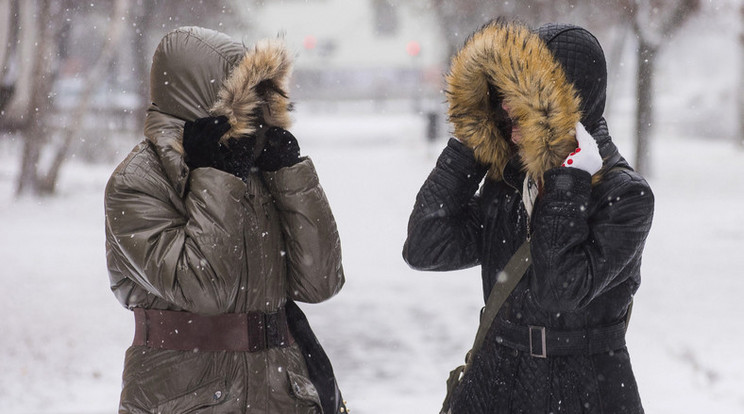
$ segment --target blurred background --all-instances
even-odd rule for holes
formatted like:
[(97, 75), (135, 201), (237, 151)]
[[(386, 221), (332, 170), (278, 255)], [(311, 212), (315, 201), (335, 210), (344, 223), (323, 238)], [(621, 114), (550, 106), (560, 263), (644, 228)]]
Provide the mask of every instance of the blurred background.
[(344, 394), (355, 413), (437, 412), (444, 394), (444, 380), (472, 343), (482, 299), (478, 269), (434, 275), (410, 270), (400, 257), (407, 219), (416, 193), (450, 133), (442, 87), (451, 56), (474, 30), (496, 16), (514, 17), (534, 26), (549, 22), (568, 22), (586, 27), (598, 37), (607, 57), (609, 80), (606, 115), (617, 146), (634, 167), (647, 176), (657, 196), (657, 212), (644, 263), (644, 283), (639, 291), (628, 339), (647, 413), (744, 412), (744, 360), (736, 344), (741, 342), (740, 326), (744, 235), (743, 193), (744, 139), (744, 6), (742, 0), (536, 0), (532, 1), (356, 0), (130, 0), (0, 0), (0, 321), (0, 413), (116, 413), (123, 356), (132, 334), (131, 314), (120, 307), (108, 289), (105, 261), (102, 194), (108, 175), (142, 137), (152, 52), (163, 35), (179, 26), (198, 25), (222, 31), (249, 45), (262, 37), (284, 36), (295, 60), (290, 95), (296, 105), (293, 130), (303, 151), (314, 159), (340, 227), (348, 284), (339, 296), (326, 303), (305, 307), (332, 359)]

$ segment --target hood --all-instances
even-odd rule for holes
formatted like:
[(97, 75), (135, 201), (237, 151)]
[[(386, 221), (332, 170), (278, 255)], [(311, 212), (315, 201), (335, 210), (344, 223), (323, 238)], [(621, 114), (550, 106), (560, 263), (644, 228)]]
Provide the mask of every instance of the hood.
[(165, 35), (154, 53), (150, 76), (151, 103), (145, 123), (145, 134), (148, 140), (154, 144), (170, 178), (174, 181), (182, 180), (186, 166), (183, 160), (182, 131), (184, 122), (207, 116), (227, 115), (231, 128), (222, 140), (253, 134), (262, 119), (266, 124), (289, 129), (291, 122), (289, 114), (291, 107), (287, 92), (289, 76), (291, 72), (291, 59), (282, 39), (263, 39), (250, 46), (235, 41), (226, 34), (200, 27), (182, 27)]
[[(281, 39), (262, 39), (251, 47), (235, 41), (227, 35), (213, 30), (197, 27), (185, 27), (174, 30), (163, 37), (154, 54), (150, 76), (151, 106), (148, 112), (157, 112), (173, 117), (180, 121), (193, 120), (200, 117), (226, 115), (232, 128), (223, 139), (237, 137), (255, 132), (258, 121), (262, 118), (269, 125), (289, 128), (291, 121), (288, 113), (291, 105), (286, 91), (291, 70), (291, 63), (288, 51)], [(153, 136), (150, 132), (146, 121), (146, 135)]]
[[(450, 70), (446, 77), (446, 93), (449, 106), (448, 116), (454, 127), (455, 136), (474, 150), (476, 159), (489, 167), (489, 178), (503, 180), (503, 171), (510, 158), (518, 151), (524, 171), (534, 179), (541, 179), (546, 170), (560, 165), (570, 152), (576, 148), (575, 125), (580, 119), (589, 128), (600, 119), (604, 106), (604, 91), (606, 87), (606, 75), (603, 84), (595, 86), (589, 80), (573, 83), (581, 77), (576, 74), (587, 65), (578, 65), (584, 58), (584, 54), (570, 54), (578, 48), (567, 34), (587, 31), (571, 26), (548, 25), (535, 31), (519, 23), (496, 20), (487, 24), (470, 36), (452, 60)], [(500, 130), (496, 99), (490, 99), (489, 86), (500, 93), (500, 99), (509, 106), (520, 129), (522, 139), (515, 148)]]
[(568, 79), (578, 92), (581, 99), (581, 121), (588, 130), (592, 130), (603, 116), (606, 98), (607, 80), (607, 71), (604, 53), (598, 40), (587, 30), (574, 25), (549, 23), (537, 29), (538, 36), (544, 41), (556, 60), (561, 64)]

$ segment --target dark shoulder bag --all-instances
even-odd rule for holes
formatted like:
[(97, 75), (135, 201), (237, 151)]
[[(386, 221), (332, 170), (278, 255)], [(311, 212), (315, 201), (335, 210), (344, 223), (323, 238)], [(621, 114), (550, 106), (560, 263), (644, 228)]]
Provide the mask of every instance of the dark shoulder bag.
[(510, 259), (504, 269), (500, 274), (490, 293), (485, 307), (482, 313), (480, 323), (473, 346), (464, 359), (466, 363), (452, 370), (447, 381), (447, 393), (440, 414), (451, 414), (450, 404), (453, 393), (460, 383), (462, 378), (472, 364), (473, 356), (482, 345), (495, 317), (503, 304), (521, 279), (531, 263), (530, 245), (529, 241), (525, 241)]
[(325, 352), (311, 328), (306, 316), (294, 301), (288, 299), (285, 307), (290, 331), (301, 351), (307, 366), (309, 378), (315, 387), (319, 395), (323, 413), (330, 414), (347, 413), (347, 409), (336, 380), (331, 363)]

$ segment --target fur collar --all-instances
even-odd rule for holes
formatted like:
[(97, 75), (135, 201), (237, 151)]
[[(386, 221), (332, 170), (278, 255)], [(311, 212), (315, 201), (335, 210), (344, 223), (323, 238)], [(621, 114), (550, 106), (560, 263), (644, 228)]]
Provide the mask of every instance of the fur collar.
[[(235, 138), (252, 134), (256, 131), (259, 113), (268, 125), (289, 129), (291, 122), (289, 112), (292, 106), (287, 94), (289, 77), (291, 70), (291, 61), (286, 47), (280, 39), (265, 39), (260, 41), (251, 49), (246, 50), (245, 55), (225, 81), (218, 94), (218, 99), (210, 111), (213, 116), (226, 115), (232, 128), (223, 139)], [(272, 86), (262, 91), (260, 89), (263, 82), (270, 82)]]
[(511, 109), (520, 128), (522, 139), (517, 148), (525, 171), (535, 180), (541, 180), (546, 170), (560, 165), (568, 154), (576, 148), (575, 125), (581, 118), (579, 97), (576, 90), (568, 80), (560, 63), (556, 61), (544, 41), (527, 27), (519, 24), (492, 21), (471, 35), (462, 48), (452, 59), (450, 70), (446, 77), (446, 94), (449, 105), (448, 117), (454, 126), (454, 135), (474, 151), (476, 159), (489, 167), (489, 177), (496, 180), (503, 180), (503, 170), (513, 153), (509, 142), (502, 136), (497, 127), (489, 98), (489, 84), (497, 87), (504, 96), (504, 101)]

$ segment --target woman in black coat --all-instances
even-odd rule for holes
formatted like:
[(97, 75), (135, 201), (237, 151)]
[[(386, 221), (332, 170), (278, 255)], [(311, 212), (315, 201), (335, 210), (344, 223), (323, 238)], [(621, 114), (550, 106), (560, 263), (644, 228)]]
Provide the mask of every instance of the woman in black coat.
[(652, 222), (654, 197), (646, 181), (628, 165), (611, 140), (603, 115), (607, 80), (604, 55), (597, 39), (584, 29), (574, 26), (550, 24), (533, 31), (518, 23), (493, 21), (474, 33), (454, 58), (447, 79), (448, 112), (455, 132), (420, 191), (411, 216), (403, 256), (413, 269), (445, 271), (481, 265), (484, 296), (487, 300), (499, 273), (522, 243), (529, 238), (532, 263), (499, 312), (486, 337), (451, 400), (451, 413), (644, 413), (623, 335), (632, 299), (640, 283), (641, 254)]

